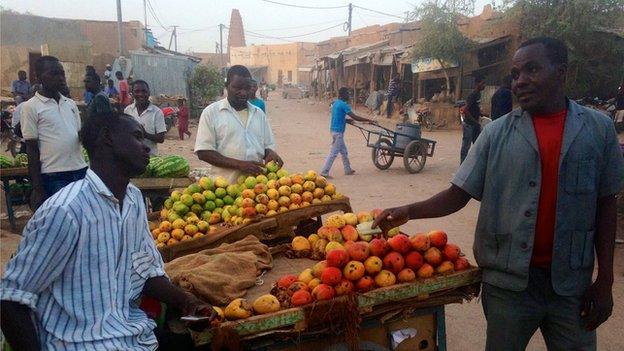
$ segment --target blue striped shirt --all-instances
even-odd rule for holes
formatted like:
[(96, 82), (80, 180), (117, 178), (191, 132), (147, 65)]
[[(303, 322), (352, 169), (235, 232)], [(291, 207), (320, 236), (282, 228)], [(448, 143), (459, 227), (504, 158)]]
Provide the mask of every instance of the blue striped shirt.
[(121, 212), (117, 200), (98, 176), (89, 169), (84, 179), (70, 184), (48, 199), (33, 216), (24, 230), (23, 237), (15, 257), (8, 263), (0, 289), (0, 299), (17, 302), (30, 307), (34, 312), (42, 348), (48, 350), (153, 350), (157, 348), (157, 341), (153, 332), (155, 324), (138, 306), (137, 301), (148, 278), (165, 275), (162, 260), (151, 237), (140, 190), (132, 185), (128, 185)]

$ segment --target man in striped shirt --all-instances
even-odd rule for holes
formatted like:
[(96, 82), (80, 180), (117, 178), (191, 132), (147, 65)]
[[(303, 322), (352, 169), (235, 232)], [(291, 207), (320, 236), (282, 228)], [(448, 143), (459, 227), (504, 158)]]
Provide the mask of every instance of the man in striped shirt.
[(92, 163), (84, 179), (71, 183), (44, 202), (26, 226), (21, 243), (15, 256), (8, 264), (0, 288), (2, 330), (11, 346), (16, 350), (153, 350), (159, 347), (154, 333), (155, 323), (138, 307), (138, 299), (143, 295), (154, 298), (180, 309), (184, 315), (206, 315), (214, 319), (215, 312), (211, 307), (172, 284), (165, 275), (162, 260), (152, 240), (140, 191), (129, 182), (129, 178), (143, 172), (149, 160), (148, 149), (143, 143), (144, 134), (142, 126), (129, 115), (104, 114), (92, 116), (86, 121), (81, 132), (81, 139)]

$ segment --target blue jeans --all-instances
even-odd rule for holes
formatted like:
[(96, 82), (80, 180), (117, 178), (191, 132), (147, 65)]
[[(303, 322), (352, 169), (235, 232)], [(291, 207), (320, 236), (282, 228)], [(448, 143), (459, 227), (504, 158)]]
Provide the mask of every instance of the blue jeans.
[(61, 189), (66, 186), (73, 182), (80, 180), (84, 178), (86, 174), (87, 169), (86, 167), (79, 170), (71, 171), (42, 174), (42, 178), (43, 186), (45, 190), (47, 199), (53, 195)]
[(528, 285), (526, 289), (518, 292), (500, 288), (484, 283), (482, 291), (482, 302), (487, 324), (487, 332), (486, 351), (493, 351), (502, 350), (506, 351), (525, 350), (532, 336), (539, 328), (544, 338), (548, 350), (596, 350), (596, 332), (585, 330), (581, 316), (582, 296), (558, 296), (552, 287), (550, 269), (530, 268)]
[(464, 161), (472, 144), (476, 141), (481, 131), (480, 125), (476, 125), (465, 123), (463, 123), (463, 133), (461, 150), (460, 155), (460, 165)]
[(332, 142), (330, 152), (326, 159), (325, 163), (321, 172), (322, 175), (328, 175), (334, 161), (339, 154), (341, 154), (345, 174), (351, 172), (351, 168), (346, 145), (344, 141), (344, 133), (332, 132)]

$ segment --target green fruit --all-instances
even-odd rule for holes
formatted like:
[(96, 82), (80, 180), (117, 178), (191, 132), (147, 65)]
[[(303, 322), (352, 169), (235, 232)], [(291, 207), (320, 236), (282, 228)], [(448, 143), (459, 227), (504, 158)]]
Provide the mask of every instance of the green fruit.
[(184, 157), (172, 155), (170, 156), (166, 156), (162, 158), (162, 161), (155, 166), (153, 170), (154, 175), (159, 178), (174, 178), (187, 177), (190, 170), (190, 166)]
[(218, 177), (214, 179), (214, 184), (216, 188), (226, 188), (229, 184), (228, 180), (223, 177)]
[(182, 194), (180, 191), (176, 190), (171, 193), (171, 198), (174, 202), (179, 201)]
[(213, 191), (207, 190), (202, 193), (207, 201), (214, 201), (216, 198), (216, 196)]
[(209, 221), (209, 219), (210, 221), (211, 211), (203, 211), (201, 214), (201, 219), (205, 221)]
[(223, 214), (222, 212), (221, 216), (224, 222), (225, 221), (229, 221), (229, 219), (233, 216), (227, 211), (223, 211)]
[(278, 164), (276, 162), (272, 161), (270, 161), (270, 162), (266, 164), (267, 171), (273, 173), (278, 172), (279, 168)]
[(171, 209), (173, 206), (174, 201), (170, 198), (164, 201), (164, 207), (167, 209)]
[(212, 212), (215, 213), (216, 213), (220, 215), (223, 211), (223, 209), (218, 207), (219, 208), (217, 208)]
[(204, 191), (205, 190), (214, 190), (214, 183), (212, 179), (208, 177), (201, 177), (198, 183)]
[(227, 205), (233, 205), (234, 203), (234, 198), (229, 195), (226, 195), (223, 199), (224, 204)]
[(265, 184), (267, 183), (269, 179), (268, 180), (267, 176), (261, 174), (256, 177), (257, 182), (260, 183)]
[(204, 205), (204, 209), (208, 211), (213, 211), (216, 207), (216, 205), (214, 201), (206, 201), (206, 203)]
[(243, 185), (246, 178), (246, 176), (242, 175), (237, 178), (237, 184), (239, 185)]
[(268, 180), (275, 180), (279, 179), (279, 178), (276, 173), (270, 172), (272, 173), (268, 173), (267, 176)]
[(191, 207), (194, 203), (193, 197), (191, 195), (187, 194), (184, 194), (180, 196), (180, 201), (187, 206)]
[(221, 199), (227, 195), (227, 193), (226, 189), (222, 188), (218, 188), (215, 190), (215, 194), (218, 199)]
[(198, 215), (202, 213), (204, 210), (205, 209), (201, 206), (203, 205), (195, 204), (191, 206), (191, 212), (192, 212)]
[(279, 169), (276, 173), (276, 174), (278, 178), (287, 177), (289, 175), (288, 171), (287, 171), (284, 169)]
[(8, 156), (2, 155), (0, 155), (0, 168), (13, 168), (14, 166), (14, 160), (11, 160)]
[(234, 205), (238, 207), (241, 207), (242, 205), (242, 200), (244, 200), (240, 197), (237, 197), (234, 202)]
[(14, 161), (14, 166), (17, 167), (27, 167), (28, 165), (28, 158), (27, 154), (23, 153), (19, 153), (15, 156)]
[(200, 193), (195, 193), (192, 195), (193, 201), (197, 204), (202, 205), (206, 202), (206, 198)]
[(181, 218), (178, 214), (174, 212), (170, 212), (167, 217), (168, 221), (172, 223), (176, 220)]
[(240, 193), (240, 189), (238, 185), (229, 185), (226, 189), (228, 195), (232, 197), (232, 198), (236, 198)]
[(228, 211), (232, 214), (236, 214), (238, 212), (239, 208), (239, 207), (235, 205), (231, 205), (228, 209)]
[(201, 193), (203, 189), (197, 184), (195, 183), (193, 184), (192, 184), (186, 189), (189, 189), (191, 194), (191, 195), (197, 193)]
[(173, 210), (179, 215), (183, 215), (187, 213), (188, 213), (189, 209), (190, 208), (183, 203), (181, 202), (175, 202), (173, 206)]
[(256, 177), (250, 176), (246, 178), (244, 184), (247, 189), (253, 189), (257, 183)]
[(216, 208), (222, 208), (225, 204), (223, 200), (221, 199), (216, 199), (215, 202)]

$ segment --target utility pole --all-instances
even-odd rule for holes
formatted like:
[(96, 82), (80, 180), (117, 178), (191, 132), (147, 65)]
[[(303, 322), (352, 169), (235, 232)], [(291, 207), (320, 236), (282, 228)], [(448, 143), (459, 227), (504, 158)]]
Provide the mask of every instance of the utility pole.
[(174, 51), (178, 52), (177, 51), (177, 27), (180, 27), (177, 25), (175, 25), (170, 27), (174, 28), (173, 29), (170, 38), (169, 47), (168, 45), (168, 50), (171, 50), (171, 45), (173, 41), (174, 44)]
[(348, 33), (349, 37), (351, 35), (352, 27), (352, 13), (353, 7), (352, 3), (349, 3), (348, 6)]
[(143, 0), (144, 12), (144, 21), (145, 41), (147, 47), (148, 45), (148, 32), (147, 13), (147, 0)]
[(220, 56), (219, 54), (221, 67), (222, 68), (224, 67), (223, 58), (223, 32), (224, 26), (223, 24), (219, 24), (220, 36), (220, 42), (219, 46), (220, 50)]
[(117, 0), (116, 2), (117, 6), (117, 24), (119, 39), (119, 56), (123, 56), (125, 49), (124, 35), (122, 19), (121, 0)]

